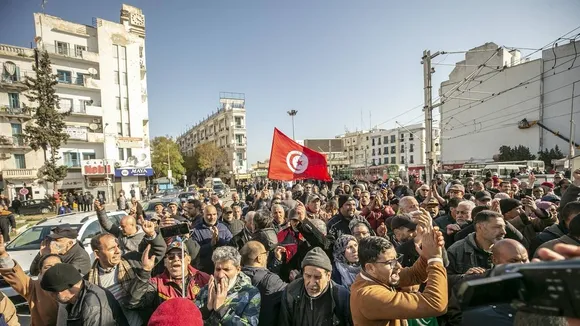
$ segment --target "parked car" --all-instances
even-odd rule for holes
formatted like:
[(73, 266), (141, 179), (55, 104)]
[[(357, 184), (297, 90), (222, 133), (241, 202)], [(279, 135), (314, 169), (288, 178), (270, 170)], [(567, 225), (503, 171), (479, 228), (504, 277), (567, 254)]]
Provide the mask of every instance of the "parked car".
[(180, 201), (183, 202), (187, 201), (187, 198), (191, 197), (195, 197), (197, 194), (194, 192), (182, 192), (177, 196)]
[[(77, 240), (81, 242), (85, 249), (89, 253), (92, 262), (94, 259), (94, 254), (90, 246), (90, 242), (93, 237), (104, 232), (99, 224), (95, 211), (91, 212), (81, 212), (59, 215), (41, 220), (21, 233), (6, 245), (6, 249), (12, 259), (18, 262), (27, 274), (31, 264), (40, 249), (41, 242), (50, 234), (52, 229), (58, 225), (65, 224), (70, 224), (73, 229), (77, 230), (78, 234)], [(12, 299), (15, 305), (25, 303), (25, 299), (21, 297), (0, 277), (0, 291)], [(106, 214), (113, 224), (119, 225), (121, 218), (125, 216), (127, 212), (121, 211), (107, 212)]]
[(227, 194), (228, 193), (227, 189), (224, 184), (214, 184), (213, 188), (213, 192), (220, 198), (224, 198)]
[[(36, 199), (32, 200), (26, 200), (21, 202), (21, 206), (18, 212), (23, 215), (47, 214), (53, 211), (53, 207), (51, 202), (46, 199)], [(10, 209), (12, 212), (13, 210), (11, 207)]]

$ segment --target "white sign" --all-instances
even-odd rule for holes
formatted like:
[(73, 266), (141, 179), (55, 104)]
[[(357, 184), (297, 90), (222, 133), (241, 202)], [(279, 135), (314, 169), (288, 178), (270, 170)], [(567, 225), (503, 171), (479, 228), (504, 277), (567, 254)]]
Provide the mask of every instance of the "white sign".
[(69, 135), (70, 139), (75, 140), (82, 140), (87, 141), (87, 128), (85, 127), (67, 126), (65, 130), (64, 131)]
[(143, 140), (142, 138), (134, 137), (118, 137), (117, 140), (117, 144), (119, 148), (143, 148)]
[(80, 178), (76, 178), (76, 179), (63, 180), (60, 189), (68, 189), (83, 188), (84, 184), (84, 179)]

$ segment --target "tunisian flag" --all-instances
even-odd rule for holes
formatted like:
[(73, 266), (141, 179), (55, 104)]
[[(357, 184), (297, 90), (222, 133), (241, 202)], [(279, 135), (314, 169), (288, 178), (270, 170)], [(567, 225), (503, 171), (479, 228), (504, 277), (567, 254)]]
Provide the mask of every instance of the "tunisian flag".
[(287, 181), (305, 179), (313, 179), (325, 181), (330, 181), (331, 179), (327, 169), (327, 162), (324, 155), (309, 148), (303, 146), (290, 139), (275, 127), (269, 164), (268, 175), (268, 179)]

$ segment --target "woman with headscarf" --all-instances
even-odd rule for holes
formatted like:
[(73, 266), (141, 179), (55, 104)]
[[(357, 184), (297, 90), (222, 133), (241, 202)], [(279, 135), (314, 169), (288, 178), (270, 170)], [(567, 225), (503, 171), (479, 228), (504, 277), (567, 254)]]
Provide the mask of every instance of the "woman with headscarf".
[(361, 267), (359, 263), (358, 252), (358, 243), (355, 237), (351, 235), (343, 235), (335, 242), (333, 251), (334, 261), (334, 266), (331, 277), (333, 281), (346, 287), (349, 288), (358, 274), (361, 271)]

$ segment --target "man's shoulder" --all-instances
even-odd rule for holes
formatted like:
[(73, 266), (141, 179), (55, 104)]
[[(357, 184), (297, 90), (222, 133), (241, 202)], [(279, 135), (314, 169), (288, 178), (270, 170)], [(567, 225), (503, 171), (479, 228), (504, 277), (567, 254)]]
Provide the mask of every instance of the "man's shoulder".
[(467, 248), (467, 241), (469, 236), (457, 241), (450, 246), (447, 250), (448, 253), (456, 254), (463, 251)]

